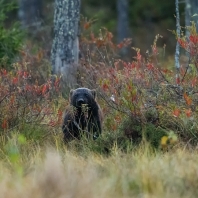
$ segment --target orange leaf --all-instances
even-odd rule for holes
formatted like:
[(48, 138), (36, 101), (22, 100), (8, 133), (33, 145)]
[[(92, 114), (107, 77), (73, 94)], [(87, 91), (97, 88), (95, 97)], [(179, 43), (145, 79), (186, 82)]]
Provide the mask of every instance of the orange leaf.
[(54, 84), (55, 87), (59, 86), (61, 78), (56, 78), (56, 80)]
[(124, 44), (122, 42), (117, 45), (117, 46), (119, 49), (123, 48)]
[(196, 36), (191, 35), (189, 38), (191, 42), (194, 42), (192, 43), (197, 44), (198, 42), (198, 36), (194, 35)]
[(149, 63), (145, 66), (147, 66), (148, 70), (150, 70), (154, 69), (154, 67), (152, 63)]
[(97, 39), (96, 42), (97, 47), (100, 47), (105, 45), (105, 40), (103, 39)]
[(13, 95), (12, 97), (11, 95), (10, 102), (12, 104), (13, 104), (15, 100), (15, 95)]
[(192, 84), (191, 84), (193, 88), (195, 86), (197, 82), (197, 78), (196, 77), (192, 79)]
[(17, 77), (13, 77), (12, 82), (13, 84), (17, 84), (18, 82), (18, 78)]
[(45, 84), (42, 89), (42, 94), (44, 95), (46, 93), (48, 86)]
[(83, 27), (85, 28), (83, 29), (87, 29), (90, 28), (91, 24), (90, 22), (86, 22), (87, 23), (84, 23)]
[(184, 95), (183, 95), (186, 103), (187, 105), (191, 105), (192, 104), (192, 100), (185, 92)]
[(104, 83), (102, 86), (102, 89), (105, 91), (107, 91), (109, 87), (107, 84), (108, 83)]
[(2, 127), (3, 129), (7, 129), (8, 127), (8, 123), (6, 119), (4, 119), (2, 123)]
[(191, 109), (187, 109), (186, 108), (185, 113), (187, 117), (191, 117), (192, 116), (192, 112)]
[(181, 112), (179, 109), (175, 109), (173, 112), (173, 116), (175, 117), (179, 117), (179, 116)]
[(179, 85), (181, 81), (180, 80), (180, 76), (176, 76), (176, 84)]

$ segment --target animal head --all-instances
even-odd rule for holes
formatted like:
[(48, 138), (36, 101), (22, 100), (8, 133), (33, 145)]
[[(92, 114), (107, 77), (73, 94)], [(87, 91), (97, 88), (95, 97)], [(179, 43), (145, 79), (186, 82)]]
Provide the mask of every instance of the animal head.
[(70, 104), (75, 107), (77, 108), (81, 108), (84, 105), (88, 105), (86, 106), (91, 107), (93, 103), (95, 100), (96, 96), (96, 92), (95, 90), (91, 90), (87, 88), (77, 88), (79, 89), (71, 90), (70, 93)]

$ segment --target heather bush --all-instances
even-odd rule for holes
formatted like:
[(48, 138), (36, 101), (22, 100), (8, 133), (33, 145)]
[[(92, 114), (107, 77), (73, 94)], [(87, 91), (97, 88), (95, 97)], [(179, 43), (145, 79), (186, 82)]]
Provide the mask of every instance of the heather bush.
[[(151, 143), (154, 147), (166, 147), (170, 144), (175, 144), (178, 140), (186, 142), (190, 141), (193, 145), (197, 143), (197, 102), (196, 98), (197, 92), (197, 37), (195, 26), (192, 22), (192, 26), (186, 28), (191, 32), (188, 39), (182, 34), (181, 38), (177, 38), (180, 44), (189, 54), (189, 61), (186, 66), (181, 58), (181, 67), (179, 71), (175, 70), (173, 63), (167, 64), (165, 53), (165, 45), (160, 48), (157, 43), (161, 36), (157, 35), (150, 49), (143, 55), (139, 49), (134, 47), (132, 49), (136, 52), (136, 56), (127, 61), (119, 58), (119, 50), (130, 45), (131, 39), (126, 39), (118, 45), (114, 43), (112, 34), (106, 29), (101, 29), (98, 34), (94, 34), (90, 29), (89, 33), (89, 26), (83, 26), (86, 33), (81, 44), (82, 55), (81, 62), (83, 66), (79, 70), (79, 84), (86, 86), (97, 88), (105, 116), (105, 130), (114, 132), (119, 131), (121, 135), (125, 134), (130, 139), (134, 142), (145, 139)], [(184, 57), (186, 53), (181, 56)]]
[(2, 136), (10, 136), (13, 130), (16, 130), (24, 134), (28, 138), (38, 139), (40, 137), (44, 137), (49, 131), (53, 131), (52, 127), (59, 126), (61, 122), (62, 116), (62, 112), (60, 106), (60, 102), (58, 100), (60, 97), (60, 78), (56, 76), (49, 76), (46, 78), (41, 80), (42, 74), (35, 73), (35, 71), (31, 69), (31, 63), (22, 62), (14, 63), (14, 68), (12, 71), (8, 71), (5, 69), (0, 69), (0, 110), (1, 114), (0, 121), (0, 130)]

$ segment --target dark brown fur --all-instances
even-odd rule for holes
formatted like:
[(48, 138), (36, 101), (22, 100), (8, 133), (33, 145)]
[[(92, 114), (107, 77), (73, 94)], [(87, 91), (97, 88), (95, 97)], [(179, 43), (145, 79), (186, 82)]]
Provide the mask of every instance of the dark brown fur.
[(100, 108), (96, 100), (96, 94), (95, 90), (91, 90), (87, 88), (77, 88), (79, 89), (71, 90), (70, 93), (70, 104), (66, 109), (63, 121), (62, 129), (64, 134), (64, 139), (66, 142), (70, 140), (75, 138), (80, 139), (80, 138), (82, 134), (83, 133), (90, 137), (90, 135), (94, 139), (96, 139), (102, 132), (102, 113)]

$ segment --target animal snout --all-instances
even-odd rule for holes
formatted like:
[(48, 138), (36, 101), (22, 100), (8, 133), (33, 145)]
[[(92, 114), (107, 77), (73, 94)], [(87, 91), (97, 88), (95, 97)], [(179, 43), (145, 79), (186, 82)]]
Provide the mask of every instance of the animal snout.
[(81, 98), (77, 100), (77, 105), (80, 106), (83, 104), (85, 104), (85, 100), (82, 98)]

